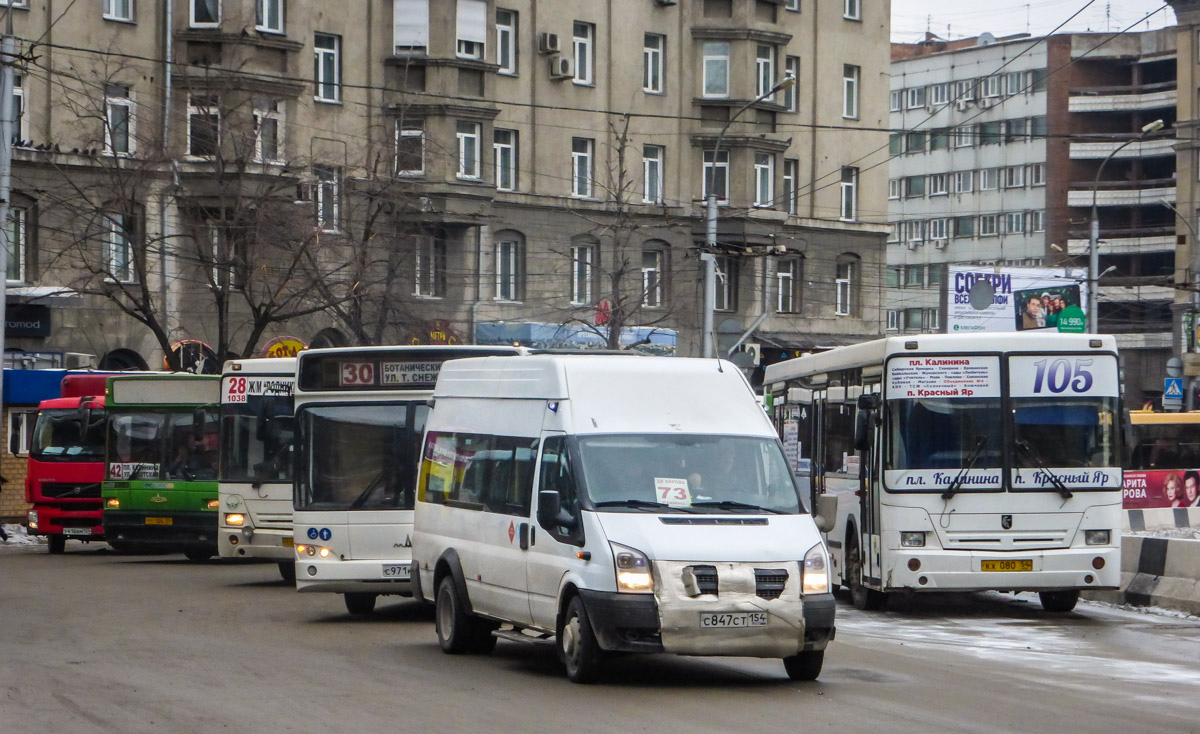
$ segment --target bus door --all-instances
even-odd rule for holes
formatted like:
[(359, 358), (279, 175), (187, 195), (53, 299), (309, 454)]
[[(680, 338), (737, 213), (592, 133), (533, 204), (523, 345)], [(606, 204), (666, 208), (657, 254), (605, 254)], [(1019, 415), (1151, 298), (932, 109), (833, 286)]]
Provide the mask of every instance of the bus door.
[(865, 577), (882, 579), (881, 561), (880, 490), (882, 435), (878, 421), (881, 403), (878, 385), (864, 386), (864, 393), (858, 397), (855, 426), (855, 449), (859, 455), (859, 470), (858, 493), (860, 500), (860, 548), (865, 549), (863, 560)]
[(826, 469), (824, 460), (825, 452), (825, 432), (823, 428), (825, 424), (825, 410), (826, 390), (814, 390), (811, 411), (813, 429), (812, 434), (812, 458), (810, 476), (812, 491), (812, 498), (815, 504), (815, 497), (828, 491), (825, 479)]

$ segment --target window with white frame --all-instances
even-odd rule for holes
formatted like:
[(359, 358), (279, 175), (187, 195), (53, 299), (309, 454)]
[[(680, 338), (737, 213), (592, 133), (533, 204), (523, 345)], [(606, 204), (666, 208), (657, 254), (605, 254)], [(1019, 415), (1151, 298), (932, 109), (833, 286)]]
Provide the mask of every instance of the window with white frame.
[(889, 179), (888, 184), (888, 199), (901, 199), (903, 188), (903, 179)]
[(393, 8), (393, 50), (396, 55), (423, 54), (429, 43), (430, 20), (429, 15), (429, 0), (392, 0)]
[(979, 189), (982, 191), (991, 190), (995, 190), (999, 188), (1000, 176), (1000, 169), (994, 168), (980, 169), (980, 182)]
[(496, 33), (498, 73), (506, 75), (516, 75), (518, 71), (518, 15), (517, 11), (497, 8), (495, 25)]
[[(766, 95), (775, 86), (775, 57), (776, 51), (774, 46), (767, 44), (756, 44), (756, 96)], [(766, 98), (769, 100), (773, 100), (773, 96)]]
[(643, 201), (647, 203), (663, 203), (663, 181), (664, 147), (657, 145), (643, 145)]
[(1044, 210), (1035, 210), (1029, 212), (1028, 216), (1029, 226), (1029, 231), (1034, 233), (1045, 232), (1045, 214)]
[(927, 187), (929, 196), (946, 195), (949, 191), (949, 187), (948, 174), (930, 174), (927, 178)]
[(1004, 215), (1004, 229), (1006, 234), (1025, 234), (1025, 217), (1024, 212), (1009, 212)]
[(943, 106), (947, 104), (949, 100), (949, 84), (936, 84), (929, 87), (930, 102), (935, 105)]
[(971, 101), (975, 99), (975, 93), (976, 85), (974, 80), (965, 80), (954, 82), (954, 96), (955, 100), (967, 101)]
[(888, 225), (889, 228), (886, 243), (897, 243), (901, 241), (901, 224), (897, 222), (893, 222)]
[(644, 248), (642, 254), (642, 306), (649, 308), (658, 308), (664, 306), (664, 290), (663, 286), (664, 260), (665, 255), (663, 251), (655, 248)]
[(800, 281), (800, 260), (796, 258), (784, 258), (776, 261), (776, 284), (777, 296), (776, 309), (777, 313), (796, 313), (799, 309), (799, 301), (797, 294)]
[(928, 225), (929, 239), (935, 241), (948, 239), (948, 218), (936, 218), (930, 220)]
[(574, 84), (589, 85), (594, 84), (594, 75), (593, 71), (594, 61), (595, 35), (595, 25), (590, 23), (575, 21), (573, 25), (573, 45), (575, 64)]
[(986, 214), (979, 217), (979, 236), (997, 236), (999, 233), (999, 215), (995, 214)]
[(785, 10), (796, 12), (800, 11), (800, 0), (785, 0)]
[(1043, 162), (1029, 165), (1029, 186), (1044, 186), (1046, 183), (1046, 166)]
[(736, 311), (738, 298), (737, 285), (737, 263), (732, 256), (724, 255), (716, 255), (714, 259), (715, 273), (716, 277), (715, 310), (720, 311)]
[(589, 198), (593, 196), (593, 168), (594, 140), (586, 138), (572, 138), (572, 173), (571, 196)]
[(730, 43), (717, 41), (706, 41), (703, 45), (703, 96), (707, 98), (727, 98), (729, 94), (730, 50)]
[(221, 0), (190, 0), (191, 4), (190, 13), (190, 27), (219, 27), (221, 15)]
[(923, 108), (926, 103), (926, 88), (922, 86), (907, 89), (907, 109)]
[(973, 191), (974, 175), (974, 171), (958, 171), (953, 174), (953, 182), (952, 184), (954, 193), (969, 193)]
[(105, 129), (105, 154), (110, 155), (131, 155), (134, 151), (134, 103), (129, 86), (117, 84), (105, 84), (105, 108), (106, 112)]
[(27, 279), (27, 234), (26, 229), (27, 209), (14, 207), (9, 210), (7, 234), (7, 263), (6, 280), (11, 283), (24, 283)]
[(128, 215), (114, 212), (107, 212), (103, 215), (104, 241), (104, 259), (108, 278), (115, 281), (125, 283), (135, 282), (136, 276), (130, 231), (131, 219)]
[(959, 148), (971, 147), (975, 145), (976, 134), (976, 130), (975, 126), (968, 125), (954, 128), (953, 135), (954, 147)]
[(835, 306), (835, 315), (842, 316), (847, 316), (851, 314), (855, 306), (854, 299), (856, 268), (856, 262), (850, 258), (842, 257), (836, 265), (835, 280), (836, 301)]
[(340, 220), (340, 168), (332, 166), (313, 165), (313, 172), (316, 179), (315, 198), (318, 225), (324, 232), (338, 232)]
[(411, 176), (424, 175), (424, 162), (425, 145), (424, 120), (405, 120), (397, 119), (396, 124), (396, 170), (398, 175)]
[(515, 191), (518, 187), (518, 131), (495, 128), (493, 134), (494, 141), (493, 148), (495, 167), (495, 184), (497, 189), (503, 191)]
[(851, 20), (861, 20), (861, 0), (844, 0), (844, 18)]
[(889, 111), (895, 112), (903, 110), (904, 90), (892, 90), (889, 95)]
[(279, 103), (275, 100), (256, 100), (254, 106), (254, 117), (256, 133), (255, 150), (255, 161), (265, 163), (272, 163), (281, 161), (283, 157), (282, 122), (282, 114), (279, 109)]
[(986, 98), (1002, 96), (1003, 80), (1002, 76), (997, 74), (986, 77), (982, 79), (982, 96)]
[(707, 199), (710, 192), (714, 195), (719, 203), (728, 203), (728, 182), (729, 156), (728, 151), (724, 150), (719, 151), (707, 150), (703, 154), (703, 198)]
[(221, 114), (219, 107), (219, 98), (214, 95), (193, 95), (189, 97), (188, 120), (188, 156), (202, 158), (214, 157), (218, 154), (220, 143)]
[(14, 138), (18, 141), (27, 141), (26, 146), (31, 146), (33, 142), (29, 141), (28, 118), (25, 114), (26, 101), (23, 86), (23, 75), (14, 73), (13, 84), (13, 112), (15, 121), (14, 128)]
[(1025, 184), (1024, 178), (1025, 168), (1021, 165), (1009, 166), (1004, 168), (1003, 179), (1005, 188), (1023, 188)]
[(843, 68), (843, 118), (850, 119), (859, 119), (859, 86), (861, 71), (859, 66), (845, 64)]
[(904, 241), (912, 243), (919, 243), (924, 241), (926, 228), (924, 220), (908, 220), (903, 223), (904, 228), (903, 237)]
[(340, 102), (341, 85), (340, 74), (340, 52), (341, 36), (323, 33), (314, 33), (314, 70), (315, 100), (322, 102)]
[(840, 219), (844, 221), (855, 221), (857, 217), (857, 190), (859, 169), (855, 167), (842, 167), (840, 186)]
[[(131, 22), (134, 20), (133, 15), (133, 0), (104, 0), (103, 7), (103, 15), (104, 19), (110, 20)], [(14, 6), (18, 7), (24, 4), (19, 5), (14, 2)], [(6, 5), (9, 3), (1, 3)]]
[(256, 0), (256, 30), (262, 32), (280, 34), (284, 33), (284, 0)]
[(500, 239), (496, 244), (496, 296), (497, 300), (514, 301), (522, 300), (522, 264), (521, 249), (519, 239)]
[(897, 310), (888, 310), (887, 314), (886, 331), (898, 331), (899, 327), (899, 316), (900, 312)]
[(1008, 96), (1024, 93), (1026, 85), (1025, 82), (1026, 72), (1010, 72), (1006, 74), (1006, 87)]
[(593, 284), (596, 248), (594, 245), (573, 245), (571, 249), (571, 285), (570, 300), (573, 305), (584, 305), (591, 304), (593, 300)]
[(430, 298), (439, 298), (445, 295), (446, 266), (444, 241), (437, 237), (422, 235), (417, 238), (416, 246), (415, 271), (415, 288), (414, 295)]
[(785, 203), (786, 211), (790, 214), (797, 214), (797, 206), (799, 171), (799, 160), (795, 159), (785, 159), (783, 166), (783, 196)]
[(457, 0), (456, 31), (456, 54), (458, 58), (482, 60), (485, 56), (485, 50), (487, 31), (487, 0)]
[(457, 177), (460, 179), (477, 180), (481, 177), (481, 153), (480, 148), (481, 126), (478, 122), (458, 121), (456, 127), (456, 132), (458, 159)]
[(936, 308), (927, 309), (927, 327), (929, 331), (934, 332), (938, 331), (940, 327), (940, 309)]
[(766, 153), (755, 153), (754, 171), (755, 183), (755, 193), (754, 206), (762, 208), (772, 207), (774, 195), (773, 191), (774, 175), (774, 156)]
[(785, 76), (794, 79), (793, 83), (788, 86), (784, 89), (784, 98), (783, 103), (789, 112), (798, 112), (799, 92), (798, 88), (800, 68), (800, 58), (796, 56), (787, 56), (785, 59)]
[(643, 52), (643, 91), (657, 94), (663, 92), (663, 65), (666, 37), (660, 34), (646, 33), (644, 37)]

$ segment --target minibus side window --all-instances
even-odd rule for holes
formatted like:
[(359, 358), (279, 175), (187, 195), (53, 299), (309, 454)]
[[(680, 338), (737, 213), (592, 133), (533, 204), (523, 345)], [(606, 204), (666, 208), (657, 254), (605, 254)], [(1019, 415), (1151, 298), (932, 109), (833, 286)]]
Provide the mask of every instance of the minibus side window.
[[(558, 436), (545, 439), (541, 459), (541, 469), (539, 485), (539, 491), (556, 491), (559, 495), (561, 508), (569, 515), (576, 518), (580, 517), (580, 504), (579, 497), (565, 437)], [(583, 536), (582, 523), (577, 523), (575, 530), (557, 526), (543, 528), (553, 537), (561, 542), (579, 545), (583, 545)]]

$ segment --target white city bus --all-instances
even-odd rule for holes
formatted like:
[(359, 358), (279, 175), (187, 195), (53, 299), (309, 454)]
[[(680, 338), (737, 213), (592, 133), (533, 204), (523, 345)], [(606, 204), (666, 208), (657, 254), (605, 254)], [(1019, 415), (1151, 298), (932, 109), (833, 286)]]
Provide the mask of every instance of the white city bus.
[(988, 334), (893, 337), (809, 355), (768, 366), (764, 380), (787, 455), (813, 500), (825, 492), (839, 495), (837, 522), (827, 536), (836, 579), (848, 587), (857, 608), (879, 608), (891, 592), (963, 590), (1037, 591), (1045, 610), (1070, 611), (1083, 589), (1117, 588), (1120, 580), (1120, 538), (1122, 499), (1120, 379), (1115, 341), (1111, 336), (1072, 334)]
[(296, 358), (233, 359), (225, 363), (221, 385), (221, 452), (218, 549), (221, 557), (276, 559), (284, 580), (294, 580), (292, 502), (293, 390), (296, 366)]
[(320, 349), (303, 351), (298, 358), (295, 399), (296, 455), (293, 502), (294, 509), (295, 575), (298, 592), (342, 592), (348, 612), (360, 615), (371, 613), (380, 594), (411, 595), (411, 537), (415, 486), (423, 431), (438, 373), (444, 360), (465, 357), (521, 354), (524, 350), (514, 347), (436, 346), (400, 346)]

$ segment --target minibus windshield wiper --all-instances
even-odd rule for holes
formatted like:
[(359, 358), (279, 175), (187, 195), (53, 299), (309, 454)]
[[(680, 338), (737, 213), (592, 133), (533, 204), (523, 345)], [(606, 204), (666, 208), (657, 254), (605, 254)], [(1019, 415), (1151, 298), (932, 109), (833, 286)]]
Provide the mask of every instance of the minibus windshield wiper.
[(758, 505), (728, 500), (721, 500), (719, 501), (701, 501), (692, 503), (691, 507), (710, 507), (728, 510), (749, 510), (755, 512), (763, 512), (775, 514), (788, 514), (778, 510), (763, 507)]
[(961, 488), (969, 472), (973, 467), (987, 442), (986, 436), (981, 434), (976, 437), (975, 447), (966, 464), (958, 473), (940, 497), (944, 500), (948, 500), (954, 496)]
[(1015, 443), (1016, 447), (1025, 453), (1028, 457), (1032, 459), (1037, 466), (1046, 476), (1050, 482), (1058, 491), (1064, 499), (1070, 499), (1074, 495), (1059, 478), (1049, 469), (1039, 455), (1035, 452), (1027, 441), (1020, 440)]
[[(671, 507), (664, 503), (634, 499), (625, 499), (621, 500), (612, 500), (596, 502), (594, 504), (595, 508), (610, 507), (625, 507), (637, 509), (661, 509)], [(672, 507), (671, 509), (684, 509)]]

